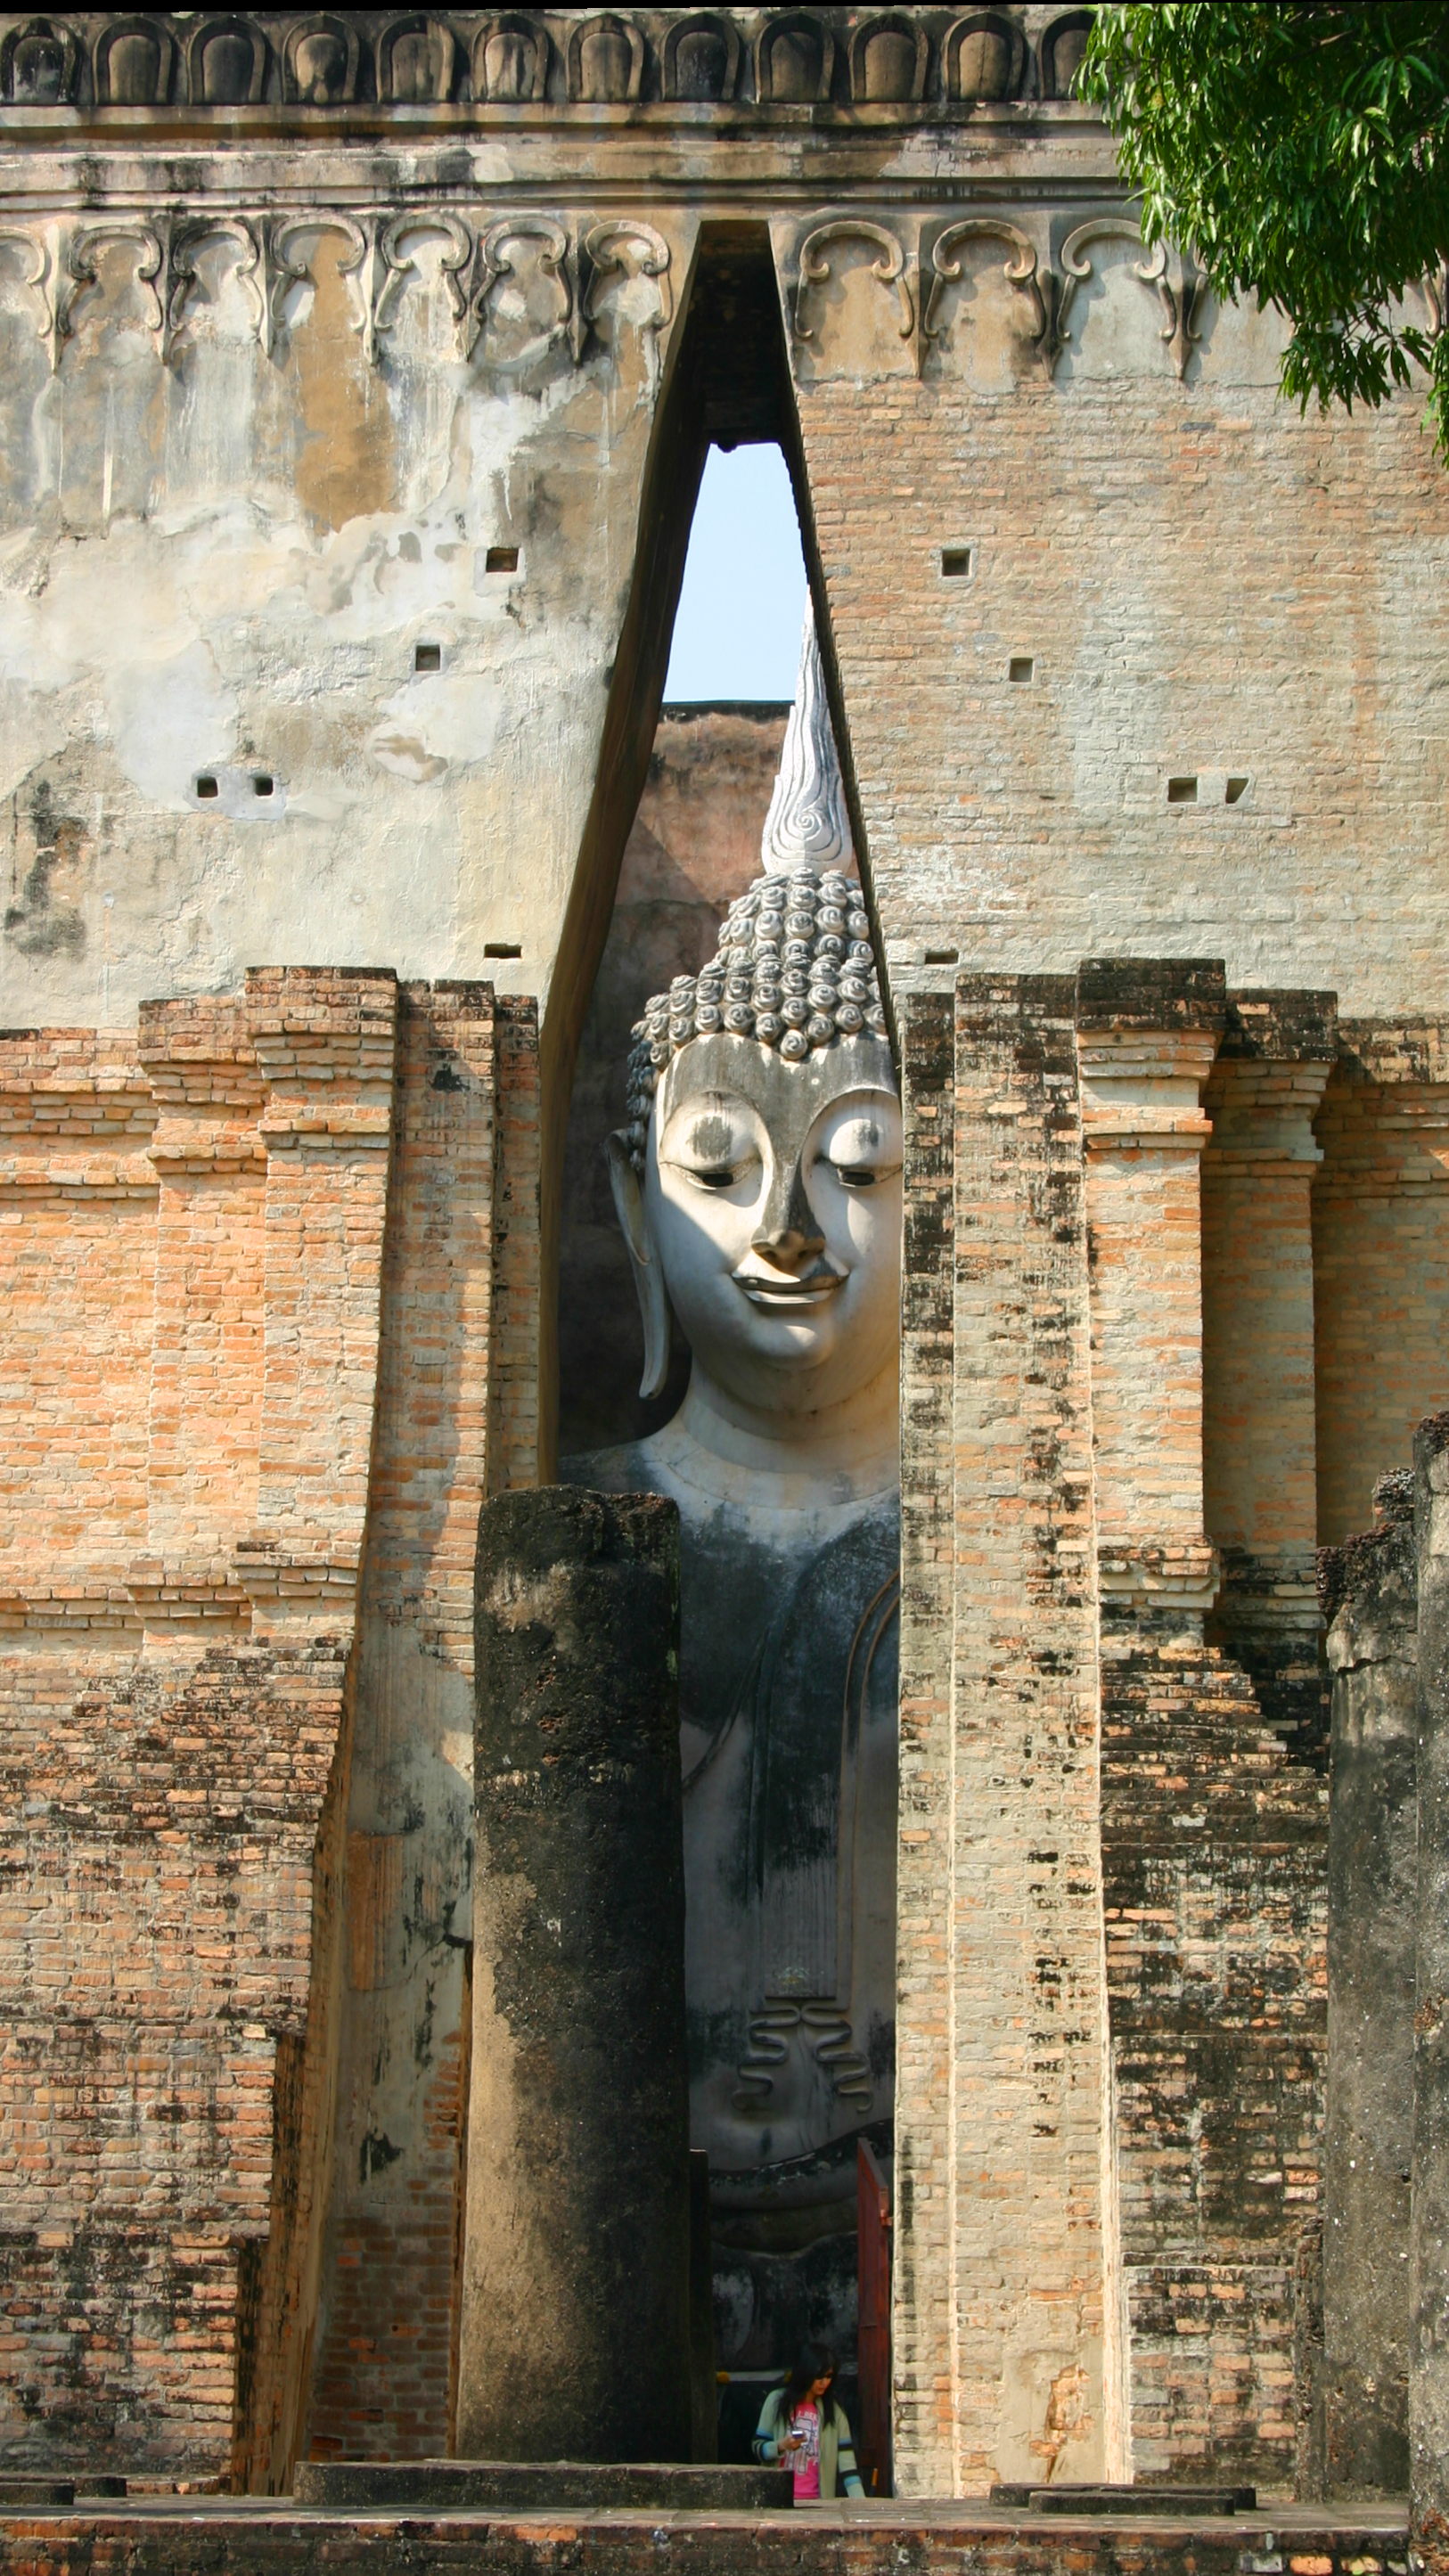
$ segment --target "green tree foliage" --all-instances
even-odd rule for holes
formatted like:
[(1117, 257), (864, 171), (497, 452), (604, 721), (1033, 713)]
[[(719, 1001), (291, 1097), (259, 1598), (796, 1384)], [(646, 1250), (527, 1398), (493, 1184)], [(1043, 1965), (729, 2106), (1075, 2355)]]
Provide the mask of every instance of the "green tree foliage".
[(1427, 279), (1437, 293), (1449, 244), (1449, 7), (1412, 0), (1373, 0), (1367, 5), (1275, 5), (1273, 0), (1161, 0), (1099, 9), (1077, 87), (1102, 106), (1118, 139), (1122, 169), (1141, 199), (1144, 236), (1189, 244), (1215, 290), (1277, 307), (1293, 327), (1281, 374), (1284, 393), (1306, 402), (1378, 405), (1420, 365), (1431, 377), (1429, 413), (1441, 453), (1449, 460), (1449, 337), (1401, 310), (1403, 291)]

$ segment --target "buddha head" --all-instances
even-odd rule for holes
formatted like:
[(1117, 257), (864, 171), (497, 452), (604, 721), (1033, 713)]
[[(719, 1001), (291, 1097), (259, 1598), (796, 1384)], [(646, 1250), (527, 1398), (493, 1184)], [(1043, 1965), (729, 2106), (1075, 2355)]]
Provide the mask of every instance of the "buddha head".
[(692, 1352), (694, 1369), (734, 1406), (778, 1425), (782, 1440), (894, 1370), (899, 1335), (901, 1121), (862, 890), (849, 871), (850, 841), (813, 626), (807, 615), (801, 673), (763, 843), (764, 874), (729, 910), (711, 963), (651, 1001), (633, 1031), (626, 1126), (608, 1141), (616, 1206), (629, 1248), (645, 1331), (644, 1395), (658, 1393), (665, 1376), (671, 1306)]

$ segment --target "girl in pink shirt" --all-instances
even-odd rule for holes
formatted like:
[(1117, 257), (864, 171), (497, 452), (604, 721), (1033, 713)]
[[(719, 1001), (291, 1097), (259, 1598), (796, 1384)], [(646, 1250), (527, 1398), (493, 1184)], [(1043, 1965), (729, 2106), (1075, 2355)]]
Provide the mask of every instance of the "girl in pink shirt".
[(758, 2460), (792, 2467), (796, 2504), (835, 2498), (838, 2494), (863, 2495), (847, 2419), (833, 2391), (837, 2372), (836, 2356), (826, 2345), (806, 2344), (787, 2382), (767, 2396), (752, 2447)]

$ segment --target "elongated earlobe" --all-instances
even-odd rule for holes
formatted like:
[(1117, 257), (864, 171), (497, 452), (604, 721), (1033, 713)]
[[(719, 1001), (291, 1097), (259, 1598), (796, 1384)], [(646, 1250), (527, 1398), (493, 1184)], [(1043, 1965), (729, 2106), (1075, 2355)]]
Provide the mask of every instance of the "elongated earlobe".
[(630, 1155), (624, 1134), (610, 1133), (606, 1145), (615, 1207), (628, 1249), (643, 1324), (644, 1364), (639, 1394), (646, 1399), (657, 1395), (663, 1390), (668, 1368), (670, 1340), (668, 1303), (662, 1273), (649, 1237), (642, 1183)]

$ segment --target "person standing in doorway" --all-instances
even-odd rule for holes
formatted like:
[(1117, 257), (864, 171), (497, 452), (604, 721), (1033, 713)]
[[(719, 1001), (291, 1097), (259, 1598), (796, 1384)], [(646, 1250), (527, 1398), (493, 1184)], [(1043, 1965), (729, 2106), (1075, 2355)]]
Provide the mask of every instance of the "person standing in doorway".
[(838, 2366), (834, 2352), (820, 2342), (806, 2343), (786, 2383), (767, 2395), (754, 2439), (754, 2456), (763, 2463), (791, 2466), (794, 2479), (794, 2501), (798, 2504), (832, 2499), (840, 2495), (863, 2497), (848, 2420), (834, 2392)]

